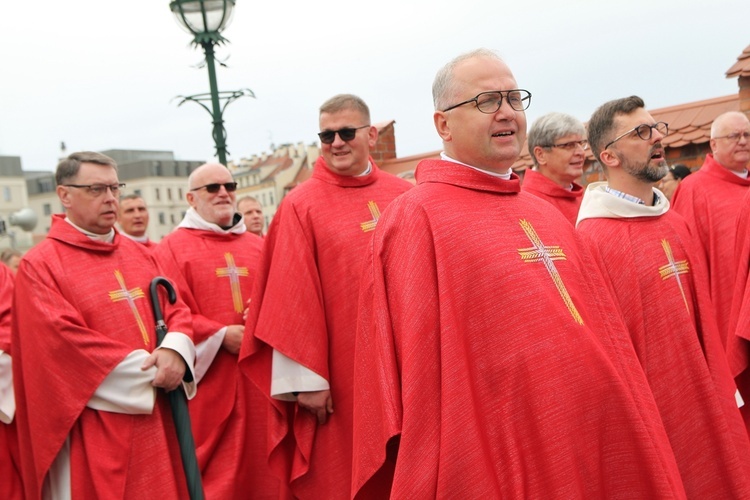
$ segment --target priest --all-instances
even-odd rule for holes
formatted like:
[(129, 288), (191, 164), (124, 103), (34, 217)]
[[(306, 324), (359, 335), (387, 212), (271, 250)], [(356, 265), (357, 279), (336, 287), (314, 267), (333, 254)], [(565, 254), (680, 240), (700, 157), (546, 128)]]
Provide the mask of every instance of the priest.
[(196, 377), (200, 390), (189, 406), (197, 453), (206, 497), (226, 500), (246, 498), (251, 491), (253, 498), (279, 498), (280, 482), (271, 472), (265, 458), (268, 399), (253, 385), (238, 374), (237, 358), (245, 328), (243, 318), (246, 303), (249, 299), (262, 248), (262, 239), (247, 231), (242, 217), (235, 209), (236, 184), (230, 171), (221, 164), (209, 163), (196, 168), (188, 178), (187, 202), (190, 206), (177, 229), (163, 239), (152, 252), (167, 276), (175, 282), (179, 293), (191, 310), (197, 352)]
[(12, 376), (12, 363), (10, 351), (11, 333), (11, 309), (14, 275), (11, 268), (0, 262), (0, 498), (11, 500), (24, 499), (20, 471), (19, 454), (15, 421), (15, 401)]
[(582, 249), (572, 225), (553, 207), (520, 190), (518, 177), (510, 171), (525, 139), (529, 91), (520, 89), (507, 65), (492, 52), (482, 49), (457, 57), (438, 72), (433, 85), (434, 123), (445, 147), (440, 160), (423, 160), (416, 169), (417, 186), (393, 202), (382, 216), (367, 255), (360, 298), (355, 362), (353, 494), (367, 499), (374, 489), (389, 484), (391, 498), (618, 498), (683, 498), (685, 493), (658, 411), (617, 309), (590, 253)]
[(578, 182), (582, 177), (588, 146), (584, 125), (572, 116), (557, 112), (553, 112), (538, 118), (529, 130), (528, 141), (528, 148), (534, 164), (533, 169), (526, 171), (522, 184), (522, 190), (553, 204), (574, 226), (582, 198), (583, 188)]
[(750, 496), (750, 444), (735, 399), (736, 388), (725, 357), (708, 291), (708, 280), (702, 255), (684, 219), (669, 209), (669, 200), (653, 186), (669, 172), (662, 141), (668, 130), (666, 123), (655, 121), (638, 96), (607, 102), (595, 111), (588, 123), (589, 137), (594, 153), (606, 172), (608, 181), (587, 186), (578, 220), (578, 230), (598, 255), (623, 313), (635, 348), (657, 402), (689, 498), (744, 498)]
[(710, 291), (723, 343), (726, 347), (729, 330), (729, 320), (735, 276), (734, 257), (736, 225), (742, 200), (749, 188), (748, 167), (750, 163), (750, 121), (744, 113), (733, 111), (718, 116), (711, 125), (710, 151), (700, 169), (682, 181), (673, 195), (672, 203), (675, 211), (684, 216), (700, 243), (700, 247), (708, 263)]
[(349, 498), (352, 449), (352, 393), (357, 302), (362, 259), (382, 211), (392, 200), (411, 187), (410, 183), (380, 170), (368, 153), (376, 145), (378, 130), (371, 124), (369, 109), (361, 98), (347, 93), (333, 97), (321, 106), (319, 115), (321, 156), (315, 163), (312, 178), (295, 188), (281, 203), (267, 235), (257, 283), (249, 309), (247, 329), (240, 358), (241, 367), (274, 402), (273, 425), (269, 431), (270, 460), (277, 473), (288, 480), (295, 496), (302, 498)]
[(107, 156), (92, 152), (74, 153), (59, 163), (56, 172), (57, 194), (67, 214), (54, 216), (47, 238), (24, 255), (17, 275), (13, 303), (11, 352), (17, 409), (16, 420), (26, 498), (141, 498), (146, 490), (152, 498), (186, 498), (187, 492), (175, 430), (164, 391), (185, 390), (190, 398), (195, 394), (193, 367), (195, 356), (189, 310), (181, 300), (170, 306), (164, 293), (159, 298), (169, 332), (157, 349), (154, 316), (148, 295), (151, 281), (162, 272), (145, 247), (118, 234), (115, 228), (120, 188), (116, 163)]

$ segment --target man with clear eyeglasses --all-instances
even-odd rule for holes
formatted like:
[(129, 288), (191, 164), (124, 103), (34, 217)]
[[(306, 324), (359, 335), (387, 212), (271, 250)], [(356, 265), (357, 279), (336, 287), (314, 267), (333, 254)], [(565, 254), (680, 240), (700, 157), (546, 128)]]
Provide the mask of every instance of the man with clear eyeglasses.
[(197, 353), (196, 377), (200, 390), (190, 405), (191, 421), (206, 498), (239, 499), (249, 492), (260, 498), (278, 498), (282, 486), (267, 465), (265, 453), (268, 403), (263, 394), (240, 374), (237, 367), (238, 353), (245, 330), (243, 315), (252, 290), (261, 255), (262, 239), (247, 230), (242, 216), (236, 209), (236, 184), (230, 171), (222, 164), (208, 163), (198, 167), (189, 176), (186, 197), (190, 207), (175, 231), (164, 237), (153, 251), (167, 277), (175, 281), (179, 294), (191, 309)]
[(247, 321), (248, 334), (243, 342), (240, 364), (271, 400), (276, 411), (270, 439), (271, 457), (279, 473), (289, 479), (294, 495), (300, 498), (350, 499), (352, 456), (352, 393), (357, 301), (363, 256), (382, 212), (391, 201), (412, 187), (409, 182), (380, 170), (370, 155), (378, 137), (377, 128), (372, 125), (368, 106), (359, 96), (341, 94), (328, 99), (319, 109), (321, 153), (314, 166), (311, 178), (290, 192), (282, 201), (265, 238), (264, 256)]
[[(723, 343), (727, 348), (728, 326), (736, 270), (734, 260), (736, 225), (741, 203), (750, 186), (747, 167), (750, 163), (750, 121), (746, 115), (740, 112), (727, 112), (717, 117), (711, 125), (710, 151), (700, 169), (682, 181), (673, 196), (672, 203), (675, 211), (683, 215), (700, 241), (705, 258), (708, 262), (711, 297), (715, 308)], [(746, 394), (749, 402), (750, 394)]]
[(492, 51), (481, 49), (457, 57), (438, 72), (433, 85), (434, 123), (444, 149), (440, 160), (423, 160), (416, 168), (417, 186), (395, 200), (383, 214), (365, 258), (355, 359), (353, 492), (369, 499), (372, 490), (389, 485), (391, 498), (667, 498), (684, 496), (678, 470), (650, 390), (616, 306), (598, 270), (594, 256), (583, 248), (573, 227), (555, 207), (520, 189), (519, 177), (510, 171), (524, 144), (530, 92), (520, 89), (509, 67)]
[(195, 356), (189, 310), (180, 299), (172, 306), (161, 296), (161, 305), (169, 332), (160, 346), (156, 348), (155, 318), (148, 296), (151, 280), (162, 273), (146, 248), (114, 231), (120, 191), (124, 185), (118, 181), (117, 164), (107, 156), (92, 152), (77, 152), (60, 161), (56, 169), (57, 194), (67, 213), (54, 216), (46, 239), (29, 251), (22, 260), (16, 277), (11, 348), (17, 409), (16, 417), (26, 498), (141, 498), (146, 487), (153, 498), (186, 498), (187, 491), (172, 419), (163, 390), (186, 390), (189, 398), (195, 394), (193, 367)]
[[(654, 121), (640, 97), (632, 96), (605, 103), (595, 111), (588, 123), (588, 136), (593, 151), (607, 175), (607, 181), (589, 184), (586, 189), (578, 218), (577, 229), (599, 260), (622, 311), (634, 346), (660, 411), (689, 498), (750, 498), (750, 444), (735, 398), (736, 388), (724, 353), (708, 291), (708, 280), (705, 262), (685, 220), (669, 208), (669, 201), (654, 185), (669, 171), (662, 142), (668, 131), (667, 124)], [(700, 443), (701, 452), (696, 454), (696, 442)]]
[(582, 186), (576, 182), (582, 175), (588, 147), (584, 125), (574, 117), (563, 113), (553, 112), (538, 118), (531, 127), (528, 136), (528, 149), (534, 163), (534, 168), (526, 172), (522, 184), (522, 190), (534, 195), (549, 202), (561, 211), (571, 224), (575, 224), (583, 192)]

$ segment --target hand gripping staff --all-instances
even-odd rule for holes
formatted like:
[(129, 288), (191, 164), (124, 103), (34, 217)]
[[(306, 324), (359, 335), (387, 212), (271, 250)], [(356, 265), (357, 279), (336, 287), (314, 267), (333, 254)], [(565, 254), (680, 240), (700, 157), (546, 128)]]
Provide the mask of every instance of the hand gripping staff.
[[(184, 472), (186, 477), (190, 500), (203, 500), (204, 496), (200, 472), (197, 461), (195, 447), (185, 393), (179, 388), (167, 393), (168, 398), (177, 435)], [(169, 304), (174, 304), (177, 298), (175, 290), (171, 283), (164, 277), (156, 277), (150, 283), (150, 294), (153, 311), (156, 322), (157, 345), (161, 344), (167, 332), (167, 326), (164, 321), (158, 295), (158, 285), (164, 287), (168, 293)]]

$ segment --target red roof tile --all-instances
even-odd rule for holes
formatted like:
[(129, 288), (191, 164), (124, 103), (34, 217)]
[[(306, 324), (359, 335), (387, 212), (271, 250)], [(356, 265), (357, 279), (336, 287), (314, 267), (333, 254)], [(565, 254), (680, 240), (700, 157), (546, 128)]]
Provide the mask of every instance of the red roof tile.
[(726, 78), (742, 77), (746, 77), (750, 76), (750, 46), (748, 46), (738, 58), (734, 64), (726, 73)]

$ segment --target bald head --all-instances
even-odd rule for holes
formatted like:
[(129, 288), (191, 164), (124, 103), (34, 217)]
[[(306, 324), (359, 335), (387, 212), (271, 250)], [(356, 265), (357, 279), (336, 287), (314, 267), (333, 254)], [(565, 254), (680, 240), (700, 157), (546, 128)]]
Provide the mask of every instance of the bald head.
[(236, 185), (230, 172), (225, 166), (215, 163), (207, 163), (199, 167), (191, 173), (188, 179), (188, 186), (189, 190), (186, 196), (188, 203), (205, 221), (224, 227), (228, 227), (232, 225), (234, 214)]
[(750, 142), (746, 136), (750, 134), (750, 121), (744, 113), (733, 111), (722, 114), (712, 122), (710, 145), (715, 160), (724, 167), (735, 172), (742, 172), (746, 170), (750, 161)]

